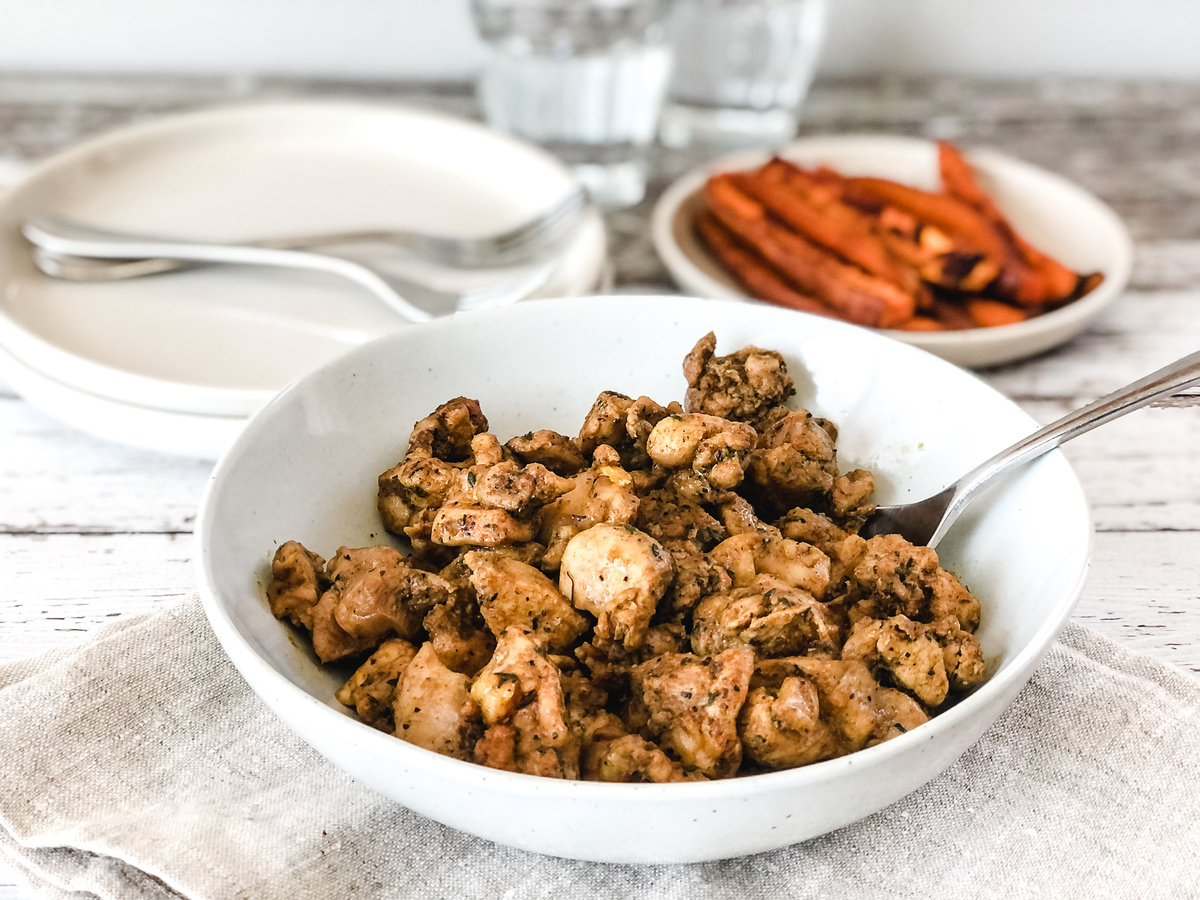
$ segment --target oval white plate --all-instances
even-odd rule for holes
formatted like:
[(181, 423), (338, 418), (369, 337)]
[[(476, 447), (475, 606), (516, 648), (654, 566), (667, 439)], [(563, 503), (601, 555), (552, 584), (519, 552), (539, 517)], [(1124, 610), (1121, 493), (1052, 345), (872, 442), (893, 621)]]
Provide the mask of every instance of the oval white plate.
[[(1105, 281), (1085, 297), (1058, 310), (1015, 325), (936, 333), (886, 331), (890, 337), (923, 348), (961, 366), (980, 367), (1010, 362), (1042, 352), (1075, 336), (1124, 291), (1132, 268), (1132, 241), (1125, 226), (1110, 208), (1085, 190), (1050, 172), (990, 150), (975, 150), (966, 154), (986, 188), (1017, 229), (1033, 243), (1078, 272), (1104, 272)], [(771, 154), (755, 150), (721, 157), (685, 174), (666, 191), (655, 208), (652, 227), (654, 245), (672, 277), (684, 291), (711, 298), (751, 300), (697, 239), (691, 224), (704, 203), (702, 191), (706, 179), (715, 172), (754, 168), (769, 159)], [(849, 175), (877, 175), (930, 190), (939, 187), (935, 143), (906, 137), (853, 135), (808, 138), (786, 145), (778, 155), (806, 166), (827, 165)]]
[[(358, 345), (407, 324), (362, 289), (335, 277), (293, 271), (222, 268), (109, 284), (77, 284), (50, 279), (35, 269), (18, 227), (27, 214), (46, 213), (112, 228), (197, 239), (234, 241), (263, 235), (364, 228), (417, 228), (453, 234), (480, 234), (508, 228), (550, 206), (574, 185), (568, 170), (543, 151), (468, 121), (424, 110), (351, 102), (242, 105), (169, 117), (95, 138), (41, 164), (0, 200), (0, 345), (25, 365), (64, 385), (126, 403), (186, 413), (246, 417), (297, 376)], [(538, 296), (572, 296), (593, 290), (606, 261), (606, 241), (600, 216), (592, 212)]]

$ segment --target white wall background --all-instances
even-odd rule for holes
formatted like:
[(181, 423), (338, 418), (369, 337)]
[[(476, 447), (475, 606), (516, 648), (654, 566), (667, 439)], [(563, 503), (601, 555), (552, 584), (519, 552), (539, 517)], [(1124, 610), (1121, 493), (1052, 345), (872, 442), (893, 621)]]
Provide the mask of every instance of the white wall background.
[[(471, 77), (482, 56), (471, 27), (465, 0), (0, 0), (0, 71), (308, 74), (337, 77), (420, 78), (452, 81)], [(1200, 3), (1195, 0), (831, 0), (830, 34), (820, 71), (824, 74), (916, 74), (950, 72), (1005, 78), (1052, 74), (1200, 79)]]

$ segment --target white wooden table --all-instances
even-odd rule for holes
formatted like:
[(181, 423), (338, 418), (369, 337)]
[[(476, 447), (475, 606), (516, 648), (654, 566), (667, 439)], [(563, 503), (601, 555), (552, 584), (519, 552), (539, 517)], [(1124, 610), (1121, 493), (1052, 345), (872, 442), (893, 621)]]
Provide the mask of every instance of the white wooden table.
[[(1044, 357), (982, 373), (986, 379), (1043, 423), (1200, 347), (1200, 117), (1200, 86), (1083, 82), (991, 84), (946, 80), (820, 84), (806, 108), (805, 133), (870, 131), (948, 137), (969, 146), (989, 145), (1060, 172), (1104, 198), (1126, 219), (1137, 242), (1135, 274), (1127, 295), (1087, 334)], [(12, 659), (81, 639), (105, 622), (174, 603), (194, 592), (191, 529), (211, 464), (156, 455), (94, 440), (53, 421), (0, 382), (0, 660)], [(1136, 650), (1200, 675), (1200, 410), (1142, 410), (1065, 447), (1091, 501), (1096, 530), (1094, 561), (1075, 619)], [(8, 77), (0, 77), (0, 182), (10, 181), (32, 162), (98, 131), (162, 114), (228, 100), (313, 94), (395, 98), (473, 114), (474, 103), (464, 89), (245, 80), (147, 80)], [(661, 154), (650, 198), (638, 208), (609, 216), (618, 288), (671, 288), (649, 245), (647, 218), (652, 199), (672, 177), (697, 162), (694, 154)], [(6, 868), (0, 868), (0, 900), (26, 897)]]

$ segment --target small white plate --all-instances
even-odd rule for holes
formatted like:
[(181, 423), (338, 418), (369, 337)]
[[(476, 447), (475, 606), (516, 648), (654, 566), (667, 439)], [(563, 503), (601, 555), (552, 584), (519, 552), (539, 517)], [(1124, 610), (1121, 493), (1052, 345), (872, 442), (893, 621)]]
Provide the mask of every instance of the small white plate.
[[(936, 333), (884, 330), (891, 337), (922, 348), (961, 366), (980, 367), (1010, 362), (1042, 352), (1075, 336), (1124, 291), (1132, 268), (1132, 241), (1125, 226), (1111, 208), (1078, 186), (1050, 172), (990, 150), (975, 150), (966, 154), (982, 183), (1018, 231), (1034, 244), (1078, 272), (1104, 272), (1104, 282), (1086, 296), (1062, 308), (1015, 325)], [(751, 169), (770, 159), (770, 153), (755, 151), (720, 157), (682, 176), (664, 194), (654, 210), (652, 232), (655, 247), (674, 280), (686, 292), (709, 298), (751, 300), (697, 239), (691, 223), (704, 204), (703, 187), (708, 177), (716, 172)], [(930, 190), (939, 186), (935, 143), (906, 137), (857, 135), (810, 138), (792, 142), (777, 154), (807, 167), (826, 165), (848, 175), (876, 175)]]
[[(568, 170), (543, 151), (471, 122), (424, 110), (344, 101), (235, 106), (165, 118), (92, 139), (40, 165), (0, 200), (0, 346), (26, 366), (65, 386), (120, 402), (182, 413), (246, 417), (294, 378), (364, 342), (407, 324), (364, 290), (335, 277), (303, 272), (227, 267), (110, 284), (78, 284), (50, 279), (35, 269), (18, 227), (27, 214), (52, 214), (104, 227), (196, 239), (233, 241), (267, 235), (367, 228), (414, 228), (463, 235), (487, 233), (515, 225), (549, 207), (575, 185)], [(535, 296), (571, 296), (593, 291), (606, 262), (606, 239), (600, 217), (593, 212), (563, 253), (559, 266)]]

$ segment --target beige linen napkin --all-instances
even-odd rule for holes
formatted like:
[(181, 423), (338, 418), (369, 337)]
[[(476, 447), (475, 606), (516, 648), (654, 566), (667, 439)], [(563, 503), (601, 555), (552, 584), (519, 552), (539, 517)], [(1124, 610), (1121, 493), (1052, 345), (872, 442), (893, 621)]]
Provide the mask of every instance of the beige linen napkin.
[(216, 643), (196, 600), (163, 612), (116, 625), (80, 647), (0, 667), (0, 851), (24, 871), (37, 894), (52, 898), (167, 898), (279, 900), (362, 898), (745, 898), (1200, 897), (1200, 683), (1072, 624), (1003, 719), (948, 772), (921, 790), (869, 819), (806, 843), (745, 859), (686, 866), (610, 866), (553, 859), (500, 847), (433, 823), (360, 786), (295, 738), (249, 690)]

